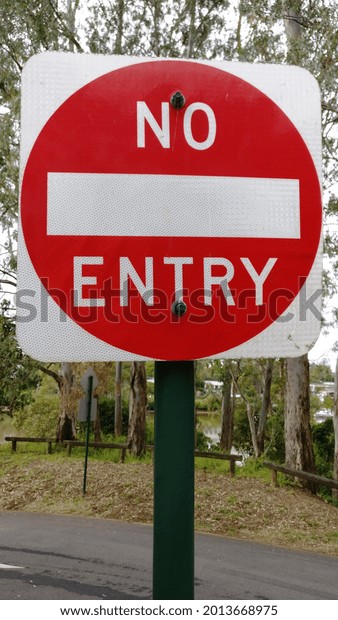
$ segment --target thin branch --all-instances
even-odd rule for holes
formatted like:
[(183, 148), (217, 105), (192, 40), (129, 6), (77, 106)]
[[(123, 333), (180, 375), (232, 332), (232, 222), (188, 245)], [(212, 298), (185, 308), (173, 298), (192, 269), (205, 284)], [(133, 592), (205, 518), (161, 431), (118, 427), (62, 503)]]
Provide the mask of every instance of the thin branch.
[(54, 13), (54, 14), (60, 23), (63, 29), (63, 34), (67, 37), (69, 41), (75, 45), (78, 51), (83, 52), (84, 52), (84, 50), (81, 45), (76, 38), (74, 34), (64, 21), (61, 16), (54, 4), (52, 0), (49, 0), (49, 3)]
[(294, 14), (291, 14), (291, 9), (290, 12), (288, 14), (284, 14), (283, 17), (283, 19), (291, 22), (291, 21), (301, 26), (306, 28), (307, 27), (306, 23), (301, 17)]
[(4, 44), (0, 43), (0, 47), (8, 54), (16, 65), (20, 72), (21, 73), (23, 67), (17, 60), (9, 48), (7, 48)]
[(16, 283), (17, 279), (16, 276), (10, 271), (6, 270), (2, 268), (0, 268), (0, 272), (4, 275), (6, 275), (13, 279)]
[(60, 377), (57, 373), (53, 371), (48, 368), (41, 365), (38, 365), (37, 368), (41, 371), (49, 376), (51, 376), (57, 383), (59, 387), (61, 383), (61, 379)]
[(338, 115), (338, 108), (324, 102), (322, 102), (322, 109), (325, 110), (332, 112)]
[(236, 378), (231, 368), (229, 368), (231, 375), (232, 379), (237, 390), (243, 400), (247, 405), (249, 401), (248, 400), (244, 394), (243, 390), (240, 387), (238, 381), (238, 377)]

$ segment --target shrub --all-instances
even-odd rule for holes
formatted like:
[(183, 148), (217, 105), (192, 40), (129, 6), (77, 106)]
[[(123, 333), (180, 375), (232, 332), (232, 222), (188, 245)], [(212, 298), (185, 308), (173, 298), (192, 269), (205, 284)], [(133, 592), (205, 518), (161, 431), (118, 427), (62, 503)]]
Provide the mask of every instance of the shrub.
[(209, 393), (207, 396), (195, 399), (195, 405), (197, 410), (218, 411), (221, 409), (221, 397), (214, 393)]
[(146, 420), (146, 445), (154, 445), (154, 416), (152, 415), (147, 415)]
[(211, 448), (209, 447), (210, 441), (202, 431), (196, 430), (195, 442), (196, 446), (196, 450), (203, 451), (207, 451)]
[[(101, 397), (98, 402), (98, 406), (100, 418), (100, 424), (101, 430), (104, 435), (114, 435), (115, 411), (115, 399), (111, 397)], [(124, 402), (122, 405), (122, 435), (127, 435), (128, 433), (129, 411), (127, 406)]]
[(55, 435), (59, 411), (59, 399), (57, 394), (50, 393), (42, 386), (37, 392), (34, 401), (23, 409), (15, 413), (13, 417), (14, 424), (16, 428), (33, 437), (52, 437)]
[(315, 424), (312, 428), (313, 441), (315, 456), (316, 466), (318, 474), (327, 477), (332, 477), (332, 473), (334, 454), (334, 432), (332, 419), (328, 419), (319, 424)]

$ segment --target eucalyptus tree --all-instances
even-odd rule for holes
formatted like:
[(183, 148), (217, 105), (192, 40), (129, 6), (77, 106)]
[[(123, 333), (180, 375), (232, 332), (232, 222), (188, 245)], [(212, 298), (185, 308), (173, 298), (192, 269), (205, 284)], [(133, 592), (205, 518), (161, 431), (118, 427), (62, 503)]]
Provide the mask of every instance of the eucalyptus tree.
[[(337, 57), (337, 32), (338, 6), (334, 0), (258, 0), (244, 0), (238, 4), (239, 18), (237, 31), (238, 45), (238, 57), (247, 60), (257, 60), (265, 62), (279, 62), (299, 65), (309, 70), (318, 80), (322, 95), (324, 189), (329, 196), (325, 201), (326, 213), (337, 217), (337, 199), (333, 191), (337, 179), (337, 127), (338, 119), (336, 99), (338, 72)], [(310, 470), (314, 470), (314, 460), (310, 430), (308, 364), (307, 355), (301, 358), (287, 359), (286, 405), (285, 412), (285, 440), (286, 462), (292, 467)], [(332, 255), (338, 251), (337, 237), (327, 232), (326, 237), (326, 250)], [(326, 277), (332, 291), (334, 284)], [(334, 266), (337, 271), (337, 262)]]
[[(337, 85), (338, 71), (332, 67), (334, 50), (337, 46), (338, 39), (336, 29), (332, 30), (333, 24), (331, 19), (338, 16), (337, 6), (329, 2), (308, 3), (299, 1), (286, 3), (284, 20), (288, 43), (288, 57), (289, 61), (299, 64), (309, 65), (310, 70), (315, 74), (320, 83), (323, 100), (323, 122), (324, 188), (329, 189), (330, 185), (338, 179), (332, 163), (337, 159), (332, 147), (338, 146), (331, 128), (337, 123), (337, 118), (332, 117), (332, 88)], [(305, 357), (299, 359), (287, 360), (287, 368), (288, 384), (285, 424), (285, 435), (286, 457), (287, 464), (302, 469), (314, 470), (314, 455), (310, 439), (308, 375), (309, 371), (308, 361)]]
[(227, 49), (227, 56), (231, 55), (234, 45), (233, 31), (228, 22), (228, 10), (231, 4), (228, 0), (112, 0), (108, 2), (95, 0), (88, 3), (89, 14), (86, 27), (88, 49), (94, 53), (103, 53), (169, 57), (176, 58), (214, 58), (222, 56)]
[(229, 454), (231, 450), (233, 442), (234, 412), (234, 382), (233, 382), (230, 368), (231, 362), (224, 361), (222, 372), (223, 388), (221, 410), (221, 422), (220, 449)]
[[(287, 465), (296, 469), (315, 472), (315, 461), (310, 422), (309, 364), (307, 355), (294, 358), (287, 358), (286, 363), (287, 378), (286, 389), (285, 418), (285, 460)], [(284, 25), (288, 43), (287, 48), (288, 61), (301, 61), (299, 54), (304, 22), (302, 20), (302, 2), (297, 1), (283, 3), (284, 12)], [(312, 484), (307, 482), (303, 485), (311, 488)]]
[[(338, 118), (336, 100), (338, 69), (337, 59), (338, 39), (337, 31), (338, 7), (335, 0), (321, 0), (314, 2), (310, 0), (242, 0), (235, 3), (237, 11), (236, 34), (232, 57), (239, 60), (296, 64), (308, 69), (318, 80), (322, 95), (323, 141), (323, 164), (326, 213), (333, 217), (338, 215), (337, 198), (333, 191), (338, 179), (337, 156), (337, 128)], [(308, 356), (286, 360), (285, 450), (287, 463), (291, 466), (311, 470), (315, 469), (310, 427)], [(337, 236), (327, 232), (325, 248), (328, 254), (337, 256)], [(326, 275), (326, 280), (333, 291), (335, 285)], [(251, 427), (255, 444), (254, 426), (251, 419)], [(332, 266), (337, 270), (337, 259)], [(266, 395), (268, 396), (268, 383), (266, 383)]]
[(128, 446), (131, 453), (135, 456), (140, 456), (145, 453), (146, 445), (146, 419), (147, 397), (147, 386), (145, 362), (133, 361), (131, 365), (131, 378), (130, 387), (129, 410)]

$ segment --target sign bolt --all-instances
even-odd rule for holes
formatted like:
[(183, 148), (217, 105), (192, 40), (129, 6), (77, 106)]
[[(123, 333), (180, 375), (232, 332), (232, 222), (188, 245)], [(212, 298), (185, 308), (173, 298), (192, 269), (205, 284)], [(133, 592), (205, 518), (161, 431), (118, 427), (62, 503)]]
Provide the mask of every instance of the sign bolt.
[(172, 305), (172, 311), (175, 315), (179, 317), (183, 316), (186, 312), (187, 310), (187, 306), (184, 301), (180, 300), (176, 300)]
[(185, 104), (185, 98), (183, 94), (179, 91), (177, 91), (171, 96), (170, 101), (171, 105), (175, 108), (177, 109), (181, 109)]

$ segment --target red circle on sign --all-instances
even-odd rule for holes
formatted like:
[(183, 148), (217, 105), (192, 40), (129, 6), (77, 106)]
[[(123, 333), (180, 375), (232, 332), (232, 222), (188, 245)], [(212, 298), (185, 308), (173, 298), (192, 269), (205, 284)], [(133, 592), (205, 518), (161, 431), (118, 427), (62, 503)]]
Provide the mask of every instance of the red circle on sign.
[[(280, 108), (264, 94), (247, 82), (227, 72), (200, 63), (184, 61), (150, 61), (116, 70), (102, 76), (77, 91), (60, 106), (44, 126), (32, 149), (24, 173), (21, 198), (22, 227), (31, 261), (42, 283), (62, 309), (79, 325), (100, 340), (133, 354), (156, 359), (193, 359), (216, 355), (246, 342), (267, 328), (284, 312), (299, 292), (309, 273), (318, 249), (321, 226), (321, 203), (318, 177), (310, 154), (299, 132)], [(47, 234), (47, 185), (48, 173), (148, 175), (179, 175), (271, 179), (294, 179), (299, 181), (300, 238), (223, 237), (189, 236), (167, 236), (107, 235)], [(185, 111), (194, 102), (203, 102), (214, 112), (217, 129), (213, 143), (205, 149), (192, 148), (183, 129)], [(162, 105), (177, 91), (182, 91), (186, 101), (185, 106), (178, 110), (170, 106), (170, 146), (163, 145), (149, 124), (145, 122), (145, 147), (137, 145), (137, 101), (145, 102), (160, 125)], [(146, 257), (151, 259), (150, 268), (153, 276), (154, 300), (142, 299), (139, 287), (129, 278), (127, 305), (121, 305), (120, 257), (127, 258), (142, 283), (146, 282)], [(212, 301), (205, 293), (204, 266), (208, 259), (226, 259), (232, 275), (228, 291), (218, 285), (212, 286)], [(82, 281), (81, 297), (104, 300), (97, 307), (74, 306), (74, 257), (102, 257), (102, 264), (83, 264), (81, 276), (91, 278), (89, 285)], [(164, 262), (164, 257), (193, 259), (183, 267), (183, 297), (188, 309), (182, 317), (176, 317), (172, 311), (175, 289), (175, 266)], [(210, 129), (206, 113), (199, 110), (191, 117), (191, 132), (196, 143), (204, 144)], [(252, 274), (243, 259), (248, 260), (259, 277), (270, 259), (275, 259), (262, 287), (260, 300)], [(224, 276), (227, 269), (214, 260), (209, 272), (212, 278)], [(180, 195), (173, 195), (178, 219), (180, 219)], [(100, 217), (93, 204), (94, 219)], [(65, 194), (63, 209), (67, 211), (67, 198)], [(243, 212), (240, 217), (249, 218), (251, 213)], [(112, 207), (112, 232), (115, 214)], [(204, 217), (209, 217), (207, 204)]]

